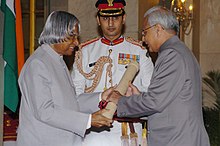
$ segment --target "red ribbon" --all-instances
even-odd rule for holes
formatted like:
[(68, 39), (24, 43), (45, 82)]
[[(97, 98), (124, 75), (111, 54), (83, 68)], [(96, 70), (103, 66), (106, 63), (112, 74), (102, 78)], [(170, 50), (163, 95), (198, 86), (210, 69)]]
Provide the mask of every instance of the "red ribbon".
[(114, 3), (113, 6), (109, 6), (108, 4), (99, 4), (98, 9), (101, 10), (112, 8), (124, 8), (124, 5), (121, 3)]

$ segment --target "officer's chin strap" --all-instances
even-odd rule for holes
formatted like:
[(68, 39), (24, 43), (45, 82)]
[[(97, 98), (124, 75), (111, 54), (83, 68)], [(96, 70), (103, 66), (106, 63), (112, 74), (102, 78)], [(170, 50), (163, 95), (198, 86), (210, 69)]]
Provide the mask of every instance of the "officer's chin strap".
[(91, 72), (87, 73), (83, 71), (82, 62), (82, 53), (81, 48), (78, 49), (80, 50), (76, 52), (75, 59), (76, 64), (79, 71), (85, 78), (89, 80), (93, 80), (92, 85), (90, 87), (86, 87), (85, 90), (86, 93), (94, 92), (95, 89), (99, 83), (102, 75), (104, 65), (108, 63), (108, 65), (106, 71), (106, 79), (108, 74), (109, 78), (110, 76), (110, 81), (112, 85), (112, 74), (111, 69), (113, 65), (112, 64), (112, 59), (110, 57), (110, 53), (113, 51), (109, 51), (109, 55), (107, 56), (101, 56), (96, 62), (93, 69), (92, 68)]

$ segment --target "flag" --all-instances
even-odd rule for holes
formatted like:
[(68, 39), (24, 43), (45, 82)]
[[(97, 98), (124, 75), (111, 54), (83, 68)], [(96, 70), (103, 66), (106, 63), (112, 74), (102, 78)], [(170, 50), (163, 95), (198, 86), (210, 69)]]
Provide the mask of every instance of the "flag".
[[(16, 12), (17, 14), (16, 9), (15, 1), (18, 1), (16, 0), (0, 0), (1, 2), (1, 10), (4, 14), (4, 20), (3, 41), (3, 58), (5, 62), (4, 69), (4, 102), (5, 106), (9, 108), (10, 110), (14, 112), (16, 111), (19, 99), (19, 92), (17, 78), (18, 80), (18, 71), (17, 50), (16, 36)], [(22, 35), (22, 40), (20, 40), (20, 43), (23, 43), (23, 33)], [(19, 0), (19, 4), (20, 6), (20, 2)], [(23, 31), (19, 30), (21, 31), (20, 33)]]

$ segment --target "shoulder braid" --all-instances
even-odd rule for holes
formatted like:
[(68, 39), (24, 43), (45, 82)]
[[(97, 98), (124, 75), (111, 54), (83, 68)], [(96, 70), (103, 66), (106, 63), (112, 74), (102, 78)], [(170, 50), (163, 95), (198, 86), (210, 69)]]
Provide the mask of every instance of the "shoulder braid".
[(130, 37), (126, 37), (127, 38), (125, 38), (127, 42), (128, 40), (128, 42), (140, 47), (144, 50), (147, 49), (142, 45), (142, 41), (139, 41), (134, 39)]
[(88, 40), (84, 42), (79, 44), (79, 49), (82, 49), (83, 47), (88, 45), (100, 39), (100, 37), (95, 38), (90, 40)]

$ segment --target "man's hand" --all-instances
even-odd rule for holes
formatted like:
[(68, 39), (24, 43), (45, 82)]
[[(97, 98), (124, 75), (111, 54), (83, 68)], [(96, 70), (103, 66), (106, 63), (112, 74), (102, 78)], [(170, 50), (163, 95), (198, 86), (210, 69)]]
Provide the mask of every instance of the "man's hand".
[(91, 126), (98, 127), (106, 126), (110, 127), (113, 121), (112, 119), (109, 119), (103, 116), (102, 114), (105, 110), (106, 112), (106, 109), (101, 109), (103, 110), (100, 110), (92, 114), (91, 122)]
[(134, 95), (139, 95), (140, 93), (139, 89), (130, 82), (129, 85), (126, 95), (126, 96), (130, 96), (136, 94)]
[(106, 100), (110, 94), (114, 91), (114, 87), (110, 87), (110, 88), (104, 91), (101, 95), (102, 100), (105, 101), (106, 101)]
[(106, 101), (108, 102), (112, 102), (116, 104), (117, 106), (118, 102), (118, 101), (122, 95), (117, 91), (116, 90), (112, 92), (111, 93), (108, 97)]

